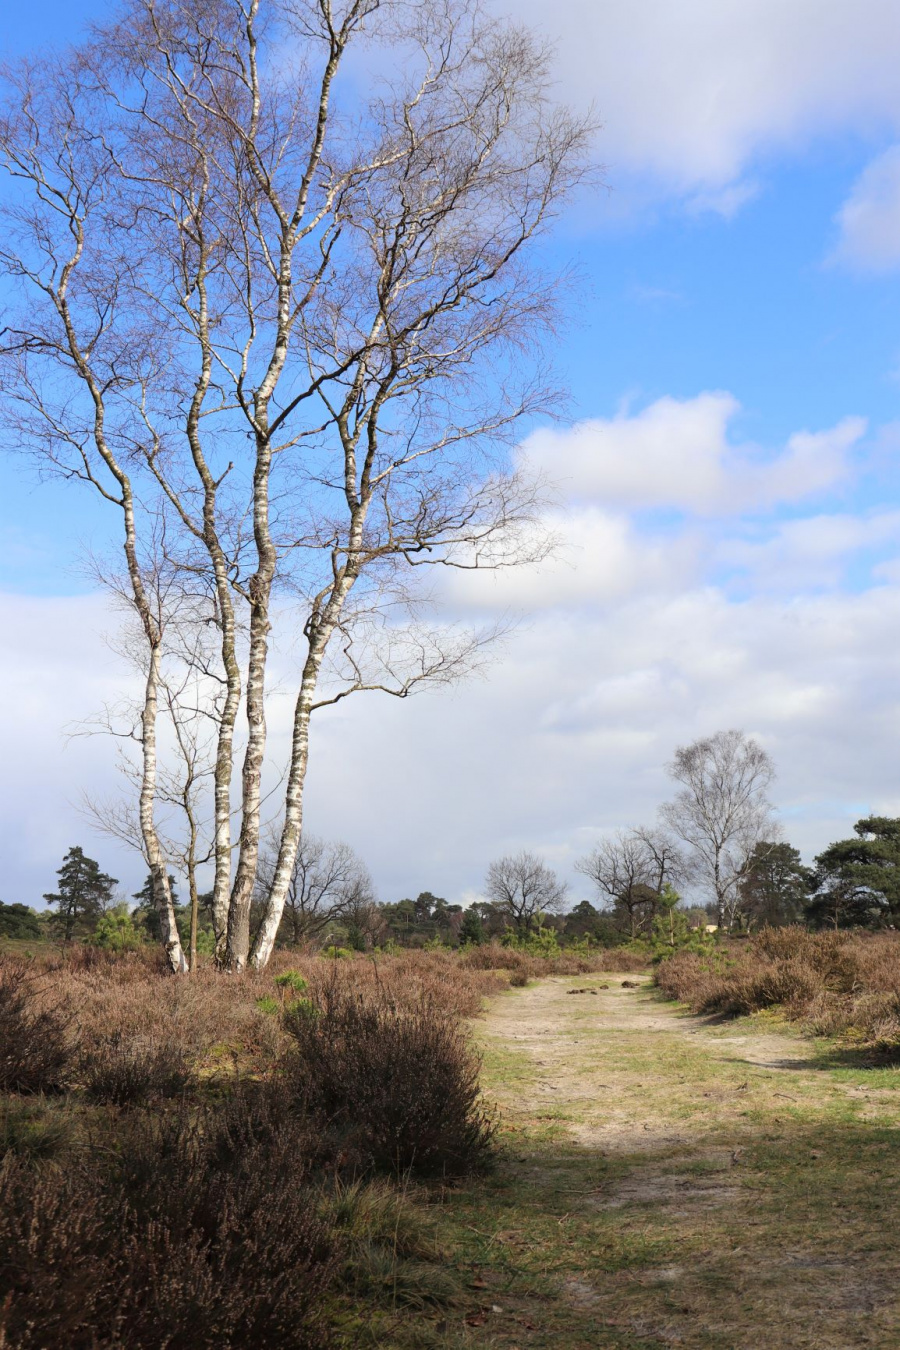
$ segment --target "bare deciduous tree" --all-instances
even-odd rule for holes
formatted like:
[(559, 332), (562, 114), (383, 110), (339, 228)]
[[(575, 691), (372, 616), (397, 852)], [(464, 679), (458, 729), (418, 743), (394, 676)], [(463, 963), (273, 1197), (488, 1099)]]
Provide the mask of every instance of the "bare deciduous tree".
[[(580, 179), (588, 128), (550, 102), (547, 55), (525, 31), (485, 17), (476, 0), (137, 0), (127, 0), (117, 20), (70, 57), (23, 66), (12, 78), (0, 128), (0, 155), (10, 177), (0, 262), (24, 301), (4, 328), (2, 386), (8, 434), (48, 470), (85, 483), (119, 510), (129, 594), (146, 645), (139, 822), (172, 966), (183, 969), (157, 822), (159, 698), (174, 634), (148, 597), (163, 532), (167, 565), (206, 605), (202, 622), (217, 641), (202, 665), (215, 706), (213, 916), (219, 961), (234, 970), (268, 961), (281, 920), (299, 845), (312, 713), (357, 692), (376, 689), (404, 698), (423, 684), (447, 682), (471, 668), (488, 636), (423, 628), (417, 579), (423, 566), (497, 567), (539, 556), (545, 544), (533, 541), (535, 489), (510, 472), (501, 449), (523, 417), (551, 407), (555, 394), (542, 369), (540, 340), (556, 322), (556, 283), (528, 258), (562, 198)], [(258, 885), (271, 652), (279, 642), (294, 679), (294, 712), (277, 855), (252, 952), (249, 909)], [(363, 104), (335, 80), (349, 46), (393, 49), (389, 75), (373, 74), (374, 95)], [(233, 839), (234, 790), (240, 829)]]
[[(341, 842), (327, 842), (303, 832), (297, 852), (283, 914), (280, 938), (298, 946), (320, 936), (332, 924), (345, 918), (350, 908), (355, 910), (361, 886), (371, 890), (371, 884), (364, 866), (351, 847)], [(264, 905), (270, 891), (272, 874), (277, 862), (278, 844), (277, 836), (271, 847), (262, 852), (258, 878), (259, 897)]]
[(731, 926), (740, 897), (740, 886), (755, 848), (761, 841), (778, 838), (767, 791), (776, 774), (771, 757), (757, 742), (738, 730), (727, 730), (678, 748), (667, 772), (683, 787), (660, 810), (665, 823), (691, 850), (694, 874), (715, 902), (719, 927)]
[(382, 941), (389, 935), (382, 910), (377, 900), (374, 884), (366, 869), (359, 864), (354, 876), (343, 890), (341, 921), (351, 947), (357, 950), (364, 950)]
[(541, 915), (559, 913), (563, 907), (568, 888), (537, 855), (526, 850), (514, 855), (508, 855), (492, 863), (488, 870), (485, 888), (488, 898), (497, 905), (515, 928), (525, 935), (540, 923)]
[(676, 885), (682, 880), (685, 870), (684, 861), (676, 844), (665, 832), (644, 827), (626, 830), (600, 842), (591, 854), (576, 863), (576, 868), (594, 882), (599, 892), (609, 898), (626, 915), (630, 936), (634, 938), (647, 929), (656, 911), (659, 896), (666, 884)]

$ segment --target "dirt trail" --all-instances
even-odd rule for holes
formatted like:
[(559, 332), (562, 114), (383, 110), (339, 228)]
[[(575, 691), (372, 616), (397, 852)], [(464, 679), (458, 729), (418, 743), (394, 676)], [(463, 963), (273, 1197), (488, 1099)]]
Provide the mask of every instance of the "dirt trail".
[[(504, 1093), (502, 1084), (496, 1085), (506, 1111), (529, 1113), (551, 1101), (560, 1109), (569, 1108), (571, 1133), (580, 1141), (599, 1144), (604, 1150), (633, 1151), (654, 1147), (660, 1142), (694, 1141), (711, 1130), (719, 1131), (724, 1119), (740, 1120), (748, 1099), (733, 1097), (733, 1112), (718, 1083), (699, 1086), (703, 1101), (716, 1101), (704, 1120), (693, 1119), (699, 1083), (681, 1059), (702, 1056), (706, 1061), (703, 1077), (715, 1079), (720, 1068), (730, 1078), (742, 1065), (789, 1075), (794, 1083), (799, 1072), (805, 1089), (820, 1088), (821, 1071), (814, 1067), (814, 1043), (784, 1031), (734, 1030), (734, 1025), (696, 1018), (662, 1002), (645, 977), (615, 975), (589, 979), (564, 977), (540, 981), (509, 999), (494, 1000), (486, 1018), (485, 1039), (523, 1051), (541, 1071), (525, 1092)], [(731, 1092), (747, 1092), (749, 1085), (738, 1084)], [(691, 1128), (681, 1123), (687, 1113)], [(589, 988), (589, 993), (569, 992)]]
[(719, 1350), (843, 1350), (858, 1346), (900, 1347), (900, 1266), (891, 1232), (900, 1214), (900, 1072), (828, 1063), (816, 1042), (777, 1028), (771, 1018), (716, 1024), (668, 1006), (640, 976), (605, 975), (551, 978), (494, 999), (478, 1032), (486, 1054), (486, 1086), (503, 1111), (506, 1131), (521, 1148), (515, 1181), (485, 1261), (495, 1261), (497, 1244), (512, 1232), (506, 1287), (542, 1311), (505, 1332), (498, 1317), (484, 1346), (634, 1347), (715, 1347)]

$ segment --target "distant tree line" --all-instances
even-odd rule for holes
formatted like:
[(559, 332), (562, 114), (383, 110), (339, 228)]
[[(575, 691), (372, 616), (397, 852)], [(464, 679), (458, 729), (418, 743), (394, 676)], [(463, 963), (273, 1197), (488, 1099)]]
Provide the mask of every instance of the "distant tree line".
[[(482, 898), (465, 908), (423, 889), (413, 898), (379, 903), (366, 865), (348, 844), (304, 836), (298, 848), (276, 941), (281, 948), (330, 947), (357, 950), (479, 944), (493, 940), (526, 941), (544, 933), (562, 944), (587, 941), (607, 946), (654, 939), (663, 925), (746, 933), (768, 926), (799, 924), (815, 929), (900, 928), (900, 818), (869, 816), (855, 822), (853, 837), (830, 844), (808, 868), (795, 847), (778, 837), (764, 792), (775, 773), (766, 752), (739, 732), (725, 732), (678, 751), (669, 772), (681, 784), (675, 799), (662, 807), (660, 825), (621, 830), (601, 842), (575, 865), (594, 884), (596, 904), (584, 899), (566, 910), (567, 886), (541, 858), (528, 850), (502, 857), (489, 865)], [(0, 940), (86, 942), (121, 949), (159, 941), (160, 920), (150, 875), (128, 903), (117, 889), (119, 883), (77, 845), (66, 853), (43, 912), (21, 903), (0, 903)], [(215, 946), (211, 893), (200, 895), (196, 948), (211, 956)], [(275, 839), (263, 856), (259, 894), (250, 917), (253, 926), (265, 915), (266, 871), (278, 863)], [(191, 903), (180, 904), (177, 877), (169, 876), (176, 924), (186, 943), (191, 925)], [(679, 891), (687, 888), (705, 903), (679, 904)]]

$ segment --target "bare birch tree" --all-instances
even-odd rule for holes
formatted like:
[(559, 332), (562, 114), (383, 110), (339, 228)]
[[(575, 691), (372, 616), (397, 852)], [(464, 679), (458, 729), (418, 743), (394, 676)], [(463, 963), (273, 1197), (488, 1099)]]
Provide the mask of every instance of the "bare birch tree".
[(618, 833), (601, 841), (591, 854), (576, 863), (576, 869), (591, 879), (599, 892), (613, 902), (625, 914), (631, 939), (648, 929), (656, 911), (659, 896), (666, 884), (677, 885), (684, 877), (685, 863), (675, 842), (663, 831), (640, 827)]
[[(174, 970), (183, 968), (155, 815), (158, 787), (156, 726), (166, 636), (147, 596), (154, 530), (165, 520), (168, 562), (206, 601), (205, 624), (217, 635), (216, 665), (206, 667), (215, 711), (213, 917), (219, 962), (234, 971), (269, 960), (300, 846), (311, 715), (353, 693), (377, 689), (399, 697), (466, 672), (487, 637), (422, 625), (420, 567), (503, 567), (541, 554), (534, 537), (535, 490), (509, 470), (503, 448), (521, 420), (553, 405), (539, 345), (555, 323), (557, 282), (536, 264), (533, 246), (580, 178), (588, 128), (549, 101), (547, 55), (526, 32), (487, 17), (469, 0), (127, 0), (120, 17), (69, 58), (24, 66), (11, 76), (0, 146), (10, 183), (0, 260), (23, 301), (4, 327), (2, 384), (10, 436), (51, 471), (81, 480), (119, 510), (130, 597), (148, 649), (142, 721), (141, 831)], [(272, 650), (293, 670), (295, 701), (278, 851), (252, 952), (249, 905), (258, 886)], [(373, 64), (373, 95), (363, 102), (337, 77), (351, 43)], [(231, 832), (236, 791), (239, 836)]]
[(778, 838), (767, 791), (776, 774), (772, 758), (756, 741), (738, 730), (727, 730), (678, 748), (667, 772), (681, 786), (674, 798), (660, 809), (664, 822), (691, 850), (695, 876), (715, 901), (719, 928), (730, 926), (740, 899), (740, 888), (756, 848), (764, 840)]

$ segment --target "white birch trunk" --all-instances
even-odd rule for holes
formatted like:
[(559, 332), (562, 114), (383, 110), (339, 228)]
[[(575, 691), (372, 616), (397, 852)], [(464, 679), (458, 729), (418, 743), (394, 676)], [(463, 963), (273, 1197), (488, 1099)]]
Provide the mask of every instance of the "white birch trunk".
[(267, 901), (264, 919), (256, 936), (250, 962), (257, 968), (263, 968), (267, 964), (272, 952), (281, 921), (301, 837), (303, 806), (303, 792), (309, 756), (309, 732), (312, 698), (318, 674), (318, 666), (309, 676), (305, 673), (295, 710), (291, 759), (285, 802), (285, 818), (282, 830), (276, 867)]
[(264, 918), (255, 939), (251, 961), (256, 968), (263, 968), (270, 958), (281, 921), (301, 837), (303, 806), (303, 792), (309, 756), (309, 729), (315, 691), (328, 642), (334, 632), (346, 599), (355, 581), (355, 575), (345, 571), (336, 585), (323, 615), (312, 636), (295, 709), (291, 756), (285, 799), (285, 816), (274, 875), (267, 899)]
[(142, 716), (142, 773), (139, 804), (139, 814), (143, 843), (151, 875), (153, 896), (160, 924), (161, 935), (170, 967), (174, 973), (186, 973), (189, 968), (178, 933), (167, 869), (154, 820), (157, 765), (157, 724), (160, 656), (158, 641), (150, 645), (149, 659)]
[(250, 937), (250, 907), (258, 864), (262, 773), (267, 731), (265, 708), (269, 624), (268, 609), (276, 562), (276, 551), (270, 535), (268, 488), (271, 454), (268, 444), (259, 445), (254, 483), (254, 520), (258, 565), (250, 586), (252, 604), (250, 624), (250, 645), (245, 696), (248, 727), (248, 737), (242, 772), (242, 821), (238, 861), (228, 914), (227, 963), (229, 968), (239, 972), (245, 968), (249, 957)]

